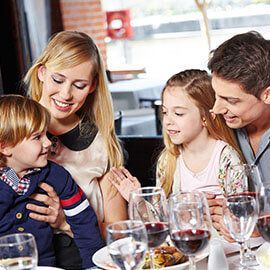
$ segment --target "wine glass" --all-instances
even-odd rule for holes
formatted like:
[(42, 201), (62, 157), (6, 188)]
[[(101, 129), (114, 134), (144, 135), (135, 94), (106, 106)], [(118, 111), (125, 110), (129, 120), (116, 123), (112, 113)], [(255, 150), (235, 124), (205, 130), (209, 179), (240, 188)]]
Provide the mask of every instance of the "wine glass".
[(161, 245), (165, 241), (168, 234), (168, 227), (167, 204), (166, 197), (165, 193), (163, 189), (159, 187), (143, 187), (135, 190), (130, 193), (129, 204), (129, 217), (132, 221), (138, 219), (143, 221), (146, 227), (147, 234), (148, 238), (148, 244), (151, 268), (154, 269), (154, 260), (155, 248)]
[(226, 197), (228, 197), (232, 195), (250, 195), (255, 197), (256, 193), (255, 192), (258, 184), (261, 183), (261, 179), (260, 174), (258, 168), (255, 164), (243, 164), (241, 165), (236, 165), (229, 168), (226, 175), (225, 188), (225, 193)]
[(224, 222), (232, 238), (240, 244), (240, 262), (236, 261), (233, 263), (245, 269), (249, 266), (245, 259), (244, 253), (245, 249), (245, 243), (250, 237), (253, 231), (257, 221), (258, 215), (258, 209), (257, 205), (256, 200), (253, 196), (245, 195), (237, 195), (233, 196), (229, 196), (223, 200), (223, 216)]
[(189, 270), (196, 270), (195, 258), (196, 253), (197, 254), (207, 247), (210, 237), (210, 232), (212, 225), (211, 218), (207, 201), (205, 195), (201, 192), (193, 191), (195, 192), (180, 192), (175, 195), (171, 196), (169, 201), (170, 211), (170, 236), (172, 241), (177, 249), (185, 255), (189, 257)]
[(268, 242), (270, 242), (270, 180), (265, 182), (258, 185), (257, 195), (257, 199), (259, 210), (259, 217), (257, 223), (257, 228), (263, 238)]
[(147, 248), (147, 234), (145, 226), (143, 222), (139, 220), (127, 220), (113, 223), (107, 226), (106, 231), (106, 240), (108, 248), (109, 253), (112, 259), (117, 266), (121, 269), (128, 270), (132, 269), (136, 269), (144, 260)]
[(34, 236), (29, 233), (18, 233), (14, 234), (10, 234), (2, 237), (0, 237), (0, 264), (4, 269), (9, 270), (14, 269), (18, 270), (31, 269), (36, 269), (37, 265), (38, 255), (37, 248)]
[[(255, 164), (244, 164), (238, 165), (229, 168), (226, 176), (225, 191), (226, 196), (243, 195), (248, 195), (256, 197), (256, 192), (258, 184), (261, 183), (261, 179), (260, 174), (258, 168)], [(251, 265), (249, 266), (254, 266), (258, 265), (255, 253), (251, 250), (250, 245), (250, 238), (245, 243), (245, 250), (244, 255), (246, 264)]]

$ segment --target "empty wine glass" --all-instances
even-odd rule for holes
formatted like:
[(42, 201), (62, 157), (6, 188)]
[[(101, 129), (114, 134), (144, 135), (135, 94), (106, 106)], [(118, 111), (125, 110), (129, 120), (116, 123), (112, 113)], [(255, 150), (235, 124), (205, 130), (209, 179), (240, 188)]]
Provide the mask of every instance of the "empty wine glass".
[(36, 269), (37, 265), (38, 254), (35, 239), (33, 235), (29, 233), (19, 233), (15, 234), (11, 234), (1, 237), (0, 238), (0, 264), (4, 269), (9, 270), (27, 270), (25, 269), (31, 270)]
[(170, 209), (170, 236), (172, 241), (177, 249), (185, 255), (189, 257), (189, 270), (196, 270), (195, 255), (202, 251), (203, 249), (207, 247), (210, 237), (210, 233), (212, 225), (211, 218), (207, 201), (205, 195), (201, 192), (193, 191), (195, 192), (181, 192), (174, 195), (170, 197), (169, 203)]
[[(261, 179), (260, 174), (258, 168), (255, 164), (243, 164), (241, 165), (237, 165), (230, 168), (227, 173), (226, 178), (225, 192), (227, 197), (237, 195), (248, 195), (256, 197), (256, 192), (258, 184), (261, 183)], [(250, 245), (250, 238), (245, 243), (245, 250), (244, 255), (246, 264), (251, 265), (249, 266), (254, 266), (258, 265), (255, 253), (251, 250)]]
[(106, 231), (106, 240), (109, 253), (111, 257), (114, 262), (120, 269), (129, 270), (138, 268), (143, 261), (144, 260), (147, 248), (147, 234), (145, 226), (143, 222), (139, 220), (127, 220), (113, 223), (107, 226)]
[(161, 245), (165, 241), (168, 234), (168, 227), (167, 204), (166, 197), (165, 193), (163, 189), (159, 187), (145, 187), (134, 190), (130, 193), (129, 206), (129, 217), (132, 221), (138, 219), (143, 221), (146, 227), (148, 239), (148, 244), (150, 260), (151, 268), (154, 269), (154, 260), (155, 248)]
[(258, 185), (257, 194), (257, 199), (259, 210), (259, 217), (257, 223), (257, 228), (259, 231), (262, 237), (268, 242), (270, 242), (270, 181), (265, 181), (267, 182), (261, 183)]
[(245, 243), (250, 237), (253, 231), (257, 221), (258, 215), (258, 208), (256, 203), (256, 199), (252, 196), (246, 195), (237, 195), (233, 196), (230, 196), (224, 199), (223, 204), (223, 216), (224, 222), (232, 238), (240, 244), (240, 261), (236, 261), (233, 263), (245, 269), (248, 267), (248, 263), (246, 262), (244, 254), (245, 248)]

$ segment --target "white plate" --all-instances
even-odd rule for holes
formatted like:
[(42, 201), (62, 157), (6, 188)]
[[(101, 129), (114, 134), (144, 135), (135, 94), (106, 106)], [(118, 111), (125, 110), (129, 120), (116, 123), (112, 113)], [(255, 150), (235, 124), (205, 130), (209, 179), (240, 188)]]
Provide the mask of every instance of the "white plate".
[(49, 266), (39, 266), (38, 265), (37, 270), (63, 270), (63, 269), (55, 267)]
[(265, 269), (270, 269), (270, 243), (266, 242), (261, 246), (260, 246), (256, 252), (256, 257), (257, 261), (260, 265), (261, 266)]
[[(119, 269), (112, 261), (112, 260), (108, 252), (107, 247), (103, 247), (103, 248), (99, 250), (93, 255), (92, 259), (95, 264), (99, 267), (104, 268), (102, 269), (112, 270)], [(185, 269), (189, 264), (188, 260), (187, 262), (180, 264), (163, 268), (159, 268), (159, 270), (163, 269), (170, 270), (176, 269), (178, 270)], [(196, 262), (201, 260), (207, 257), (209, 253), (208, 254), (207, 248), (206, 250), (195, 257)]]

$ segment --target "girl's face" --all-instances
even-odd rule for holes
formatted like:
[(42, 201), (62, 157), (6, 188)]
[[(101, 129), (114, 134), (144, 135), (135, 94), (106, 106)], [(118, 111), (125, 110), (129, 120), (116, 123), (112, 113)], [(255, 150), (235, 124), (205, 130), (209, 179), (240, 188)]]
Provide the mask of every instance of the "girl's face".
[(188, 144), (193, 141), (200, 136), (205, 129), (199, 110), (195, 104), (189, 96), (185, 92), (181, 87), (167, 87), (164, 92), (163, 95), (162, 114), (163, 112), (163, 125), (172, 142), (177, 145), (184, 144)]
[(89, 93), (94, 92), (96, 84), (93, 82), (92, 73), (93, 65), (91, 61), (87, 61), (83, 63), (71, 68), (59, 70), (52, 70), (48, 69), (44, 66), (40, 66), (38, 71), (38, 75), (39, 79), (43, 82), (43, 87), (42, 94), (41, 98), (39, 102), (48, 109), (51, 115), (52, 121), (55, 120), (59, 121), (64, 120), (71, 121), (77, 121), (75, 113), (82, 107)]

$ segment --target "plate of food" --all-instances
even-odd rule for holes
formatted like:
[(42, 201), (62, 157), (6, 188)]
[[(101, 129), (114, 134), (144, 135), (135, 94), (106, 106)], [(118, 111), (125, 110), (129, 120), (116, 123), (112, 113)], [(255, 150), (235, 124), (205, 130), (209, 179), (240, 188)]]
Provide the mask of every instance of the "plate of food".
[(257, 261), (263, 269), (270, 269), (270, 243), (266, 242), (264, 244), (260, 246), (256, 252), (256, 257)]
[[(161, 247), (155, 249), (155, 268), (170, 270), (178, 270), (185, 269), (189, 264), (188, 258), (178, 251), (177, 251), (175, 247), (167, 244), (162, 244)], [(108, 252), (107, 247), (103, 247), (103, 248), (99, 250), (94, 254), (92, 259), (95, 264), (99, 267), (108, 270), (114, 270), (118, 268), (113, 262)], [(144, 262), (140, 268), (141, 269), (150, 269), (149, 255), (147, 252)], [(208, 251), (206, 250), (198, 254), (195, 258), (196, 262), (202, 260), (208, 256)]]

